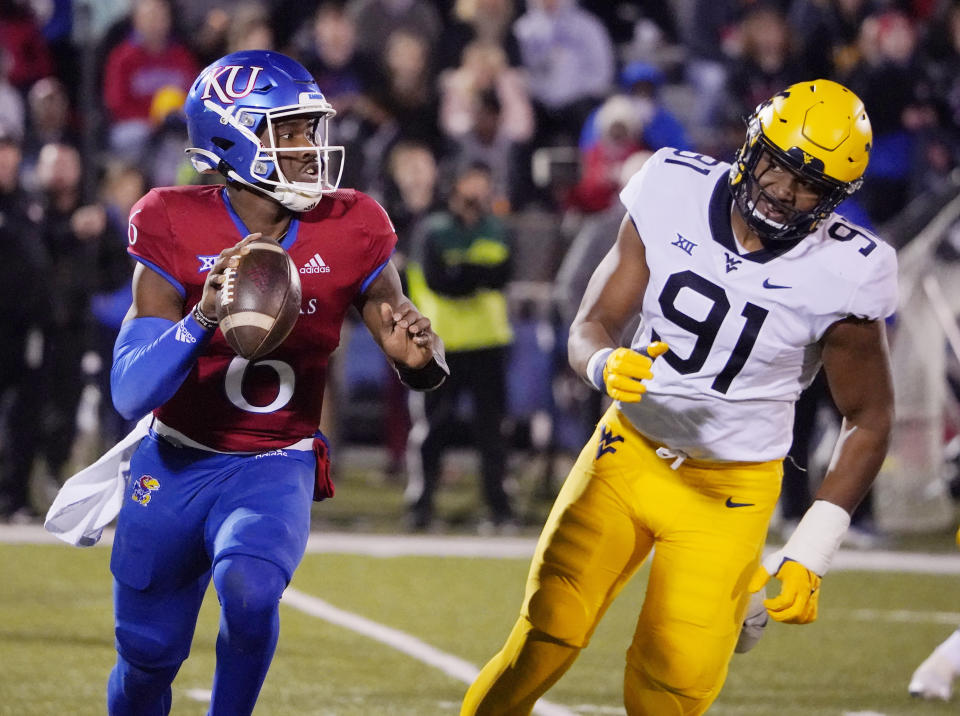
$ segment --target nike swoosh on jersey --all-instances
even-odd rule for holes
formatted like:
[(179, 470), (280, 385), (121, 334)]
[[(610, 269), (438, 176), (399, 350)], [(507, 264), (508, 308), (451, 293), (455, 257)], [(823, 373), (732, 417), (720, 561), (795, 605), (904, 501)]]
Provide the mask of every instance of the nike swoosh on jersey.
[(770, 282), (770, 278), (764, 280), (762, 286), (767, 289), (787, 289), (792, 288), (791, 286), (774, 284)]
[(724, 505), (729, 508), (735, 508), (749, 506), (754, 506), (755, 503), (747, 503), (733, 502), (732, 497), (728, 497)]

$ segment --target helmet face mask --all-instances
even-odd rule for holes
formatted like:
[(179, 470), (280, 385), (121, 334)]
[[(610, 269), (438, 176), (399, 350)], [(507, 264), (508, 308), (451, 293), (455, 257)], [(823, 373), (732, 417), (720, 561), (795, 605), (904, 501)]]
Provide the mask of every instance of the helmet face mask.
[[(200, 74), (190, 91), (185, 106), (192, 147), (187, 150), (197, 171), (214, 170), (279, 202), (293, 211), (306, 211), (316, 206), (324, 194), (336, 191), (342, 172), (343, 146), (329, 146), (329, 119), (336, 114), (307, 71), (300, 64), (281, 54), (268, 51), (255, 50), (234, 53), (214, 62)], [(278, 126), (284, 126), (295, 120), (308, 120), (309, 131), (290, 141), (278, 136)]]
[[(260, 183), (275, 187), (276, 194), (293, 193), (287, 201), (296, 201), (296, 197), (317, 198), (338, 188), (343, 168), (342, 156), (343, 147), (328, 147), (329, 115), (324, 113), (304, 112), (302, 106), (268, 111), (265, 115), (260, 134), (260, 145), (250, 167), (250, 175), (257, 178)], [(282, 139), (288, 131), (287, 127), (296, 128), (298, 135), (288, 142)], [(333, 171), (337, 172), (332, 180)]]
[[(841, 183), (833, 181), (828, 177), (805, 174), (781, 158), (782, 153), (761, 144), (758, 149), (750, 152), (745, 162), (740, 185), (734, 193), (737, 205), (748, 226), (764, 240), (775, 241), (795, 241), (811, 233), (856, 187), (851, 190)], [(793, 202), (778, 197), (771, 185), (777, 182), (776, 175), (789, 175), (792, 186)]]
[[(869, 157), (872, 134), (862, 103), (854, 94), (839, 84), (825, 80), (795, 84), (759, 106), (749, 121), (745, 143), (738, 152), (729, 174), (729, 184), (737, 207), (748, 227), (764, 241), (797, 241), (812, 232), (848, 197), (860, 187)], [(776, 188), (778, 174), (784, 183), (788, 175), (790, 192)]]

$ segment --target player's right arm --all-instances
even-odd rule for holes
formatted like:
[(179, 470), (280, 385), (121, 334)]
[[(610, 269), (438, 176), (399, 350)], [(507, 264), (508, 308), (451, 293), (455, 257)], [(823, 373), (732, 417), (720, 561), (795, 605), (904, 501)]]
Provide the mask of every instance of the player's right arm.
[(667, 350), (666, 344), (658, 341), (647, 348), (646, 355), (620, 346), (620, 339), (627, 325), (640, 311), (649, 276), (643, 242), (628, 212), (622, 220), (615, 244), (597, 267), (588, 284), (578, 312), (571, 325), (568, 343), (569, 362), (573, 369), (595, 387), (620, 401), (638, 402), (647, 388), (640, 381), (652, 378), (652, 360)]
[[(143, 262), (138, 262), (133, 276), (133, 301), (115, 342), (111, 378), (111, 393), (116, 410), (127, 419), (136, 419), (160, 406), (174, 395), (188, 375), (198, 357), (206, 347), (216, 328), (215, 313), (216, 292), (222, 283), (224, 269), (238, 264), (239, 256), (249, 250), (243, 247), (260, 234), (254, 234), (221, 253), (206, 279), (200, 301), (184, 316), (184, 299), (181, 290), (169, 278)], [(143, 216), (139, 210), (130, 216)]]

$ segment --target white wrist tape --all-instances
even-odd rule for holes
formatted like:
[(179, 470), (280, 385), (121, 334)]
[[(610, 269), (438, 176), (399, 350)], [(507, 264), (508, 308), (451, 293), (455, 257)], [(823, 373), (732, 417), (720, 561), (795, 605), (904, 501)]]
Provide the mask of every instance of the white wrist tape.
[(588, 361), (586, 369), (586, 377), (589, 383), (596, 389), (601, 392), (606, 392), (606, 387), (603, 378), (603, 370), (607, 359), (614, 349), (612, 348), (604, 348), (595, 352)]
[(775, 575), (785, 559), (789, 559), (797, 562), (821, 577), (827, 573), (831, 562), (842, 541), (850, 523), (850, 515), (845, 509), (824, 500), (817, 500), (809, 508), (784, 546), (764, 559), (763, 565), (769, 574)]

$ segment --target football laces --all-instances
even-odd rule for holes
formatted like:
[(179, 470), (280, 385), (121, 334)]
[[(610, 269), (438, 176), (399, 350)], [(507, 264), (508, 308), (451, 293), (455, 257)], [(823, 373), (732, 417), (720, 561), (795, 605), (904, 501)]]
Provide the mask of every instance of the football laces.
[(219, 298), (221, 306), (227, 306), (231, 304), (234, 299), (235, 283), (236, 269), (228, 266), (223, 273), (224, 279), (219, 294)]

